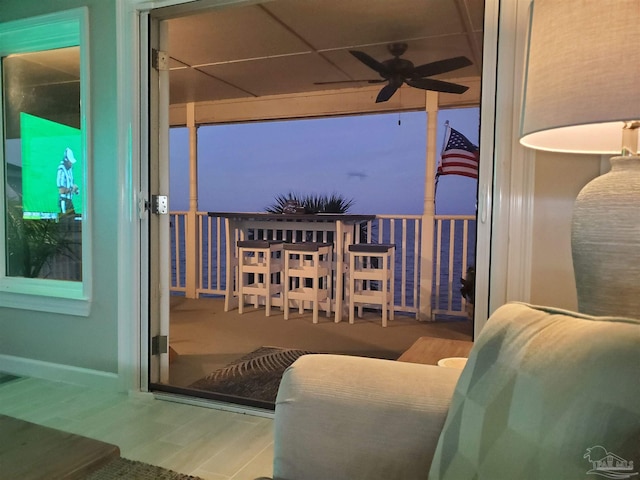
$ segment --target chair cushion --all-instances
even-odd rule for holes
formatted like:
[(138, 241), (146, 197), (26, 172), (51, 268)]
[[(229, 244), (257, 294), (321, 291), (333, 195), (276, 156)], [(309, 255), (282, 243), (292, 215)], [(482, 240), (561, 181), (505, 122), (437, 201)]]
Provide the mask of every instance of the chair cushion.
[(640, 471), (640, 320), (608, 317), (593, 317), (557, 309), (513, 303), (501, 307), (492, 315), (475, 344), (457, 385), (444, 428), (439, 440), (429, 476), (430, 480), (443, 479), (461, 480), (470, 479), (553, 479), (586, 478), (587, 473), (605, 472), (598, 460), (617, 459), (620, 464), (607, 473), (625, 472), (625, 461), (634, 463), (635, 467), (626, 463), (627, 473)]
[(284, 243), (283, 249), (289, 251), (295, 251), (314, 252), (319, 250), (319, 249), (333, 246), (333, 243), (323, 242), (299, 242), (297, 243)]
[(283, 241), (279, 240), (241, 240), (237, 242), (237, 246), (241, 248), (246, 248), (265, 249), (275, 245), (283, 244)]
[(347, 247), (350, 252), (367, 253), (387, 253), (391, 249), (395, 248), (395, 244), (381, 244), (363, 243), (358, 244), (352, 244)]

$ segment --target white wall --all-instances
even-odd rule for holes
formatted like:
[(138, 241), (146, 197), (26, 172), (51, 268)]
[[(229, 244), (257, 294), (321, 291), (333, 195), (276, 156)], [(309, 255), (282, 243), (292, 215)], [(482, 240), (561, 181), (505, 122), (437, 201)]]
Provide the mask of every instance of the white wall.
[(577, 310), (577, 297), (571, 255), (571, 219), (574, 201), (583, 186), (600, 174), (600, 156), (593, 156), (561, 154), (541, 151), (535, 155), (535, 169), (533, 229), (530, 302), (534, 304), (553, 306), (571, 310)]
[[(88, 121), (91, 138), (89, 159), (92, 163), (93, 175), (88, 185), (94, 218), (90, 234), (93, 250), (92, 258), (82, 259), (93, 263), (93, 295), (88, 316), (49, 313), (0, 306), (0, 369), (9, 373), (98, 385), (108, 388), (119, 388), (122, 375), (122, 365), (119, 361), (119, 305), (123, 300), (119, 296), (119, 283), (118, 259), (121, 254), (118, 244), (119, 219), (123, 216), (120, 206), (132, 194), (124, 195), (119, 173), (124, 160), (116, 148), (119, 144), (117, 106), (118, 94), (116, 76), (119, 68), (116, 48), (118, 32), (116, 21), (117, 0), (58, 0), (54, 2), (44, 2), (40, 0), (1, 0), (0, 21), (11, 21), (86, 6), (89, 18), (89, 100), (91, 116)], [(135, 322), (134, 318), (123, 318), (123, 321)], [(5, 209), (0, 198), (0, 210)]]

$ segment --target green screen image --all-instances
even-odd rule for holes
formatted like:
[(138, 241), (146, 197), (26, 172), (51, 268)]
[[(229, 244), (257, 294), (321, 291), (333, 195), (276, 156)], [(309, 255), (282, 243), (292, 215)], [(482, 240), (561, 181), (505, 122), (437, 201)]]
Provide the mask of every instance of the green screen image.
[(81, 156), (82, 150), (81, 130), (21, 112), (20, 117), (23, 207), (24, 219), (58, 218), (60, 212), (59, 195), (56, 181), (58, 168), (68, 147), (72, 150), (76, 161), (72, 167), (73, 179), (78, 188), (78, 195), (74, 195), (72, 200), (76, 214), (82, 214), (84, 192), (84, 160)]

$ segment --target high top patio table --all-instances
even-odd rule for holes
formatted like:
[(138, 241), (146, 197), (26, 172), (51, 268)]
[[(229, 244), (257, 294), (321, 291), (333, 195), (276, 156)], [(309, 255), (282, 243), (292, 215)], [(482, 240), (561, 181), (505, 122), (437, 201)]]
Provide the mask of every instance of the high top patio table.
[(225, 219), (226, 232), (226, 275), (225, 312), (238, 307), (238, 298), (236, 289), (237, 281), (237, 241), (248, 239), (248, 231), (253, 231), (255, 239), (275, 239), (289, 242), (310, 241), (327, 241), (328, 232), (333, 232), (335, 274), (336, 274), (334, 301), (335, 322), (341, 322), (343, 315), (344, 276), (348, 267), (348, 246), (354, 242), (357, 226), (375, 219), (375, 215), (353, 214), (283, 214), (240, 212), (208, 212), (209, 217), (220, 217)]

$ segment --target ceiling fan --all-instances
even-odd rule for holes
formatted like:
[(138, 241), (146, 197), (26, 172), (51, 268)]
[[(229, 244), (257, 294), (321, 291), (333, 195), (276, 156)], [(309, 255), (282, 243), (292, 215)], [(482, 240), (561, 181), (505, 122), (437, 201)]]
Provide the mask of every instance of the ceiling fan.
[(363, 80), (353, 80), (326, 82), (316, 82), (316, 84), (353, 83), (359, 82), (376, 83), (389, 82), (381, 90), (376, 99), (376, 103), (384, 102), (390, 99), (397, 90), (403, 83), (419, 89), (458, 94), (464, 93), (469, 87), (444, 81), (427, 78), (427, 77), (444, 73), (462, 68), (473, 64), (467, 57), (460, 56), (416, 66), (410, 61), (401, 57), (407, 49), (407, 44), (403, 42), (389, 44), (387, 47), (393, 58), (380, 62), (363, 52), (355, 50), (348, 50), (353, 56), (380, 75), (381, 79)]

